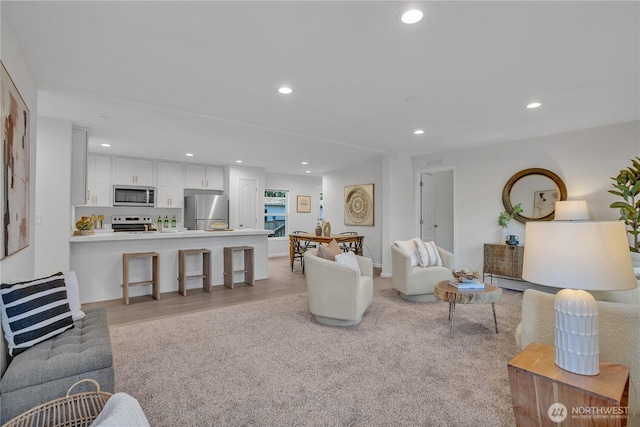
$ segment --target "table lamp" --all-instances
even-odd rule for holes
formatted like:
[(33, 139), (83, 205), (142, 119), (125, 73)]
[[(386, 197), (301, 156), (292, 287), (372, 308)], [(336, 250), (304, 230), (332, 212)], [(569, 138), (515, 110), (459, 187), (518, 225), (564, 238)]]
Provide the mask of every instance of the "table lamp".
[(573, 200), (569, 201), (568, 200), (564, 201), (559, 201), (555, 202), (554, 220), (589, 220), (589, 215), (587, 206), (587, 202), (583, 200)]
[(629, 252), (625, 226), (622, 221), (528, 221), (526, 227), (522, 277), (527, 281), (558, 288), (567, 288), (557, 292), (554, 306), (555, 342), (555, 362), (560, 368), (573, 373), (585, 375), (597, 375), (599, 371), (599, 355), (597, 309), (596, 300), (586, 291), (625, 290), (637, 287)]

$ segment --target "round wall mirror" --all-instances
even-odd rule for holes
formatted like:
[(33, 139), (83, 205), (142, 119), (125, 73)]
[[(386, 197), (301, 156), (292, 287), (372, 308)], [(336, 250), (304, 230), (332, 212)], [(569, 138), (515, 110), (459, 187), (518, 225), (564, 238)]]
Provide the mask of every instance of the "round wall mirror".
[(514, 206), (520, 204), (523, 211), (519, 214), (515, 214), (514, 219), (522, 223), (533, 220), (552, 220), (554, 217), (556, 201), (562, 201), (567, 199), (567, 193), (565, 185), (561, 179), (554, 173), (548, 170), (539, 168), (530, 168), (519, 172), (513, 175), (508, 181), (504, 187), (502, 195), (502, 200), (506, 211), (511, 215), (514, 211)]

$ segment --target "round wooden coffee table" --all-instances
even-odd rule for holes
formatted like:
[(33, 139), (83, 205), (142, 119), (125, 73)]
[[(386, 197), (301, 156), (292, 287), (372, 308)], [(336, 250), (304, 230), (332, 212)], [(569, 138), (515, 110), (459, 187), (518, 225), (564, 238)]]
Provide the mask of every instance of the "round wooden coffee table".
[(472, 304), (491, 303), (493, 312), (496, 333), (498, 333), (497, 320), (495, 310), (495, 303), (501, 298), (502, 292), (501, 288), (485, 283), (484, 289), (466, 290), (459, 289), (449, 284), (449, 281), (441, 281), (434, 287), (434, 295), (439, 299), (449, 303), (450, 336), (454, 337), (454, 323), (455, 307), (456, 303), (463, 304)]

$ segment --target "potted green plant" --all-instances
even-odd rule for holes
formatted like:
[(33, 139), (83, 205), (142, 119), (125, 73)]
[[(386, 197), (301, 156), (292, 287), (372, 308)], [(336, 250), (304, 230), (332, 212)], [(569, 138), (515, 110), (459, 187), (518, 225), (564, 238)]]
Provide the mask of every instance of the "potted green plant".
[(521, 203), (517, 203), (513, 208), (513, 211), (510, 213), (506, 211), (506, 210), (500, 213), (498, 219), (498, 225), (504, 229), (508, 227), (510, 221), (514, 218), (516, 214), (519, 214), (523, 212), (522, 208), (521, 207)]
[(608, 192), (617, 196), (621, 197), (624, 201), (616, 201), (609, 206), (615, 209), (619, 209), (620, 215), (619, 219), (624, 221), (627, 229), (627, 233), (631, 236), (631, 243), (629, 248), (633, 258), (638, 258), (634, 254), (640, 253), (640, 248), (638, 236), (640, 233), (640, 158), (636, 157), (635, 159), (631, 159), (632, 166), (628, 167), (620, 171), (616, 177), (612, 177), (614, 190), (609, 190)]

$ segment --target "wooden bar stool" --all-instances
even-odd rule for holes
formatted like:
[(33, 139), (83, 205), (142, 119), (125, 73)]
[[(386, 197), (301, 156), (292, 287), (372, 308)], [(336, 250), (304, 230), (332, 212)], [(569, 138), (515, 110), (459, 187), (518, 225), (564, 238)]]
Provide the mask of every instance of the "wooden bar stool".
[[(178, 263), (179, 275), (178, 279), (179, 285), (179, 293), (184, 296), (187, 296), (186, 283), (188, 279), (202, 279), (203, 283), (203, 289), (211, 293), (211, 279), (210, 275), (211, 269), (211, 264), (210, 257), (211, 251), (207, 249), (186, 249), (178, 251)], [(186, 275), (186, 255), (202, 254), (202, 274), (196, 275)]]
[[(255, 285), (254, 276), (254, 247), (250, 246), (236, 246), (232, 247), (224, 247), (224, 285), (229, 288), (234, 289), (234, 273), (244, 273), (244, 283), (254, 286)], [(243, 270), (234, 270), (233, 263), (233, 253), (237, 251), (242, 251), (244, 256)]]
[[(129, 287), (134, 286), (139, 286), (152, 285), (152, 294), (154, 299), (159, 300), (160, 295), (159, 278), (159, 254), (155, 252), (144, 252), (142, 253), (123, 253), (123, 265), (122, 272), (123, 278), (122, 282), (123, 292), (123, 300), (125, 305), (129, 305)], [(146, 258), (149, 257), (152, 259), (152, 279), (147, 281), (133, 282), (129, 282), (129, 262), (131, 258)]]

